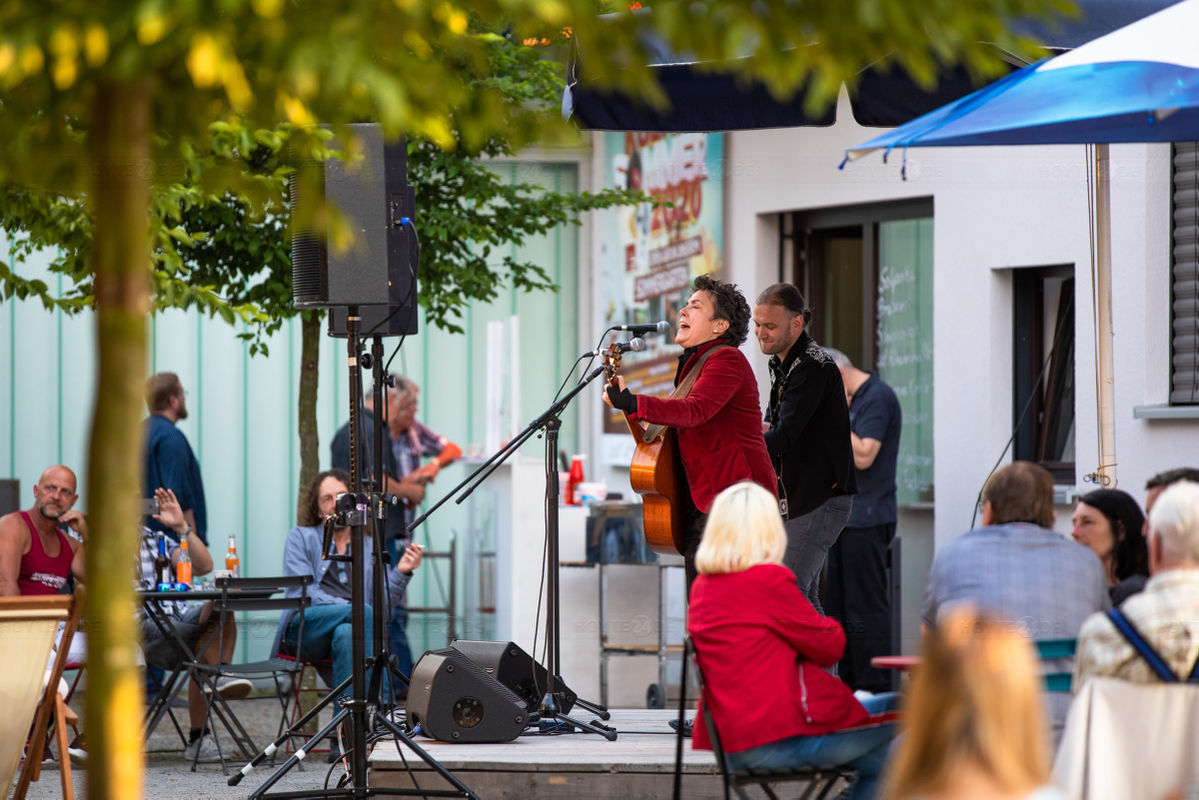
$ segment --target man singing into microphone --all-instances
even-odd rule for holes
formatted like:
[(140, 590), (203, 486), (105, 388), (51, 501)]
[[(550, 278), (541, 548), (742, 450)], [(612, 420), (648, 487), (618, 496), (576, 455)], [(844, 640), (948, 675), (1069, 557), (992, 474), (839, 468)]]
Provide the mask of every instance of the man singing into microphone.
[(694, 292), (680, 310), (675, 342), (684, 347), (675, 377), (676, 390), (669, 399), (630, 393), (619, 375), (616, 387), (608, 387), (603, 398), (608, 406), (624, 411), (632, 421), (666, 425), (676, 429), (679, 451), (689, 493), (685, 501), (684, 555), (688, 590), (696, 576), (694, 558), (712, 502), (719, 492), (733, 484), (750, 479), (775, 493), (775, 475), (762, 434), (757, 386), (751, 367), (738, 347), (747, 339), (751, 313), (747, 302), (735, 286), (701, 274), (693, 283)]

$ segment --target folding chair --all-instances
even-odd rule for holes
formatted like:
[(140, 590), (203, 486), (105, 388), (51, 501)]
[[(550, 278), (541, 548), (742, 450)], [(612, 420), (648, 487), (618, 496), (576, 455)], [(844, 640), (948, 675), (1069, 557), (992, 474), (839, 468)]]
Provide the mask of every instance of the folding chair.
[[(752, 800), (745, 787), (757, 785), (771, 800), (779, 800), (772, 786), (776, 783), (806, 782), (807, 786), (799, 796), (799, 800), (822, 800), (828, 796), (839, 779), (851, 780), (854, 773), (850, 769), (805, 767), (771, 770), (732, 770), (728, 766), (719, 733), (711, 714), (703, 676), (696, 659), (691, 659), (701, 694), (701, 713), (723, 781), (725, 800), (729, 800), (731, 788), (741, 800)], [(682, 687), (679, 711), (679, 743), (676, 748), (675, 799), (680, 797), (682, 745), (685, 699), (687, 683), (686, 672), (689, 656), (694, 656), (697, 650), (689, 636), (684, 643)], [(886, 714), (879, 718), (876, 722), (891, 721), (895, 714)]]
[[(288, 716), (289, 729), (294, 726), (306, 713), (331, 691), (327, 686), (323, 687), (316, 682), (324, 680), (328, 683), (332, 678), (325, 679), (331, 672), (331, 659), (306, 659), (283, 653), (277, 653), (276, 658), (298, 662), (298, 670), (294, 675), (288, 702), (290, 709)], [(289, 748), (293, 746), (291, 739), (298, 737), (304, 742), (319, 730), (318, 719), (312, 719), (302, 728), (296, 731), (286, 744)], [(328, 748), (324, 746), (305, 748), (306, 753), (328, 753)], [(312, 695), (313, 699), (309, 703), (304, 703), (304, 695)], [(311, 686), (305, 684), (311, 679)]]
[[(274, 681), (277, 698), (282, 709), (277, 737), (286, 729), (288, 721), (288, 701), (284, 686), (291, 686), (303, 666), (302, 662), (276, 655), (261, 661), (238, 664), (221, 664), (226, 655), (218, 649), (217, 665), (193, 661), (185, 663), (187, 670), (206, 692), (205, 728), (210, 729), (215, 741), (222, 771), (228, 774), (219, 735), (210, 723), (214, 714), (223, 724), (233, 741), (246, 758), (253, 758), (258, 749), (243, 726), (217, 691), (217, 686), (221, 679), (231, 677), (250, 679), (270, 677)], [(299, 615), (299, 637), (302, 641), (305, 608), (311, 606), (312, 598), (307, 594), (313, 576), (254, 578), (218, 578), (215, 585), (221, 596), (213, 601), (213, 611), (219, 621), (215, 633), (220, 648), (223, 644), (222, 632), (226, 615), (241, 611), (297, 611)], [(271, 596), (289, 589), (299, 589), (299, 596), (278, 598)], [(192, 765), (194, 772), (199, 760), (198, 751)]]
[[(60, 774), (64, 799), (74, 800), (73, 783), (67, 751), (65, 703), (58, 694), (58, 686), (66, 661), (71, 639), (77, 627), (83, 604), (83, 588), (78, 587), (74, 596), (27, 596), (0, 598), (0, 640), (5, 641), (8, 658), (0, 685), (0, 693), (5, 699), (5, 723), (0, 730), (0, 785), (9, 786), (21, 751), (21, 741), (28, 741), (28, 746), (13, 800), (23, 800), (30, 782), (38, 779), (50, 720), (55, 720), (60, 756)], [(43, 691), (46, 666), (60, 620), (65, 623), (58, 650)]]
[[(1040, 660), (1044, 662), (1056, 662), (1060, 665), (1059, 659), (1073, 659), (1075, 655), (1077, 646), (1077, 639), (1065, 639), (1037, 640), (1034, 643)], [(1043, 674), (1044, 683), (1047, 691), (1054, 693), (1067, 693), (1071, 691), (1072, 677), (1072, 671), (1052, 671)]]

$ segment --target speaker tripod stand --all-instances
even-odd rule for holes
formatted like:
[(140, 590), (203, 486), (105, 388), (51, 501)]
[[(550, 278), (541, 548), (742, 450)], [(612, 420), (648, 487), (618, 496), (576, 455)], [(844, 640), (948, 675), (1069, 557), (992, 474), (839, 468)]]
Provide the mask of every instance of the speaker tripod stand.
[[(477, 798), (465, 785), (421, 748), (389, 717), (385, 700), (388, 659), (383, 633), (383, 616), (386, 612), (383, 590), (388, 565), (383, 555), (382, 528), (388, 510), (381, 494), (354, 491), (338, 496), (335, 518), (326, 520), (323, 554), (326, 559), (348, 561), (351, 565), (352, 674), (288, 732), (288, 736), (308, 721), (349, 685), (353, 694), (331, 721), (308, 741), (310, 746), (342, 725), (348, 726), (350, 745), (348, 754), (349, 786), (314, 791), (266, 793), (283, 775), (303, 760), (307, 751), (301, 747), (249, 797), (294, 800), (305, 798), (362, 798), (376, 796), (424, 796)], [(378, 788), (367, 786), (367, 732), (378, 727), (409, 748), (455, 788), (451, 789), (423, 789)], [(349, 444), (352, 486), (355, 490), (361, 486), (359, 463), (359, 412), (361, 389), (360, 363), (367, 360), (374, 365), (376, 408), (382, 407), (382, 341), (375, 335), (371, 354), (359, 353), (358, 319), (357, 306), (350, 306), (347, 315), (347, 351), (351, 391)], [(365, 604), (365, 527), (373, 522), (374, 581), (371, 601), (378, 612), (373, 615), (372, 637), (376, 658), (372, 660), (369, 689), (367, 675)], [(272, 755), (286, 738), (285, 734), (227, 781), (235, 786), (254, 766)], [(351, 529), (347, 554), (329, 554), (333, 527)], [(377, 486), (381, 486), (381, 427), (376, 424), (372, 433)], [(304, 645), (297, 642), (297, 657)]]
[[(450, 498), (457, 496), (456, 503), (460, 504), (505, 460), (530, 438), (541, 431), (545, 431), (545, 470), (547, 485), (545, 500), (547, 578), (546, 649), (547, 683), (538, 712), (544, 729), (547, 721), (558, 721), (601, 736), (610, 741), (616, 741), (617, 729), (602, 722), (611, 718), (608, 710), (601, 705), (577, 698), (567, 698), (560, 672), (561, 637), (560, 632), (559, 501), (560, 489), (557, 465), (558, 436), (561, 425), (560, 415), (574, 397), (606, 370), (602, 365), (589, 374), (570, 391), (530, 423), (527, 427), (481, 465), (424, 514), (407, 526), (410, 533)], [(599, 716), (600, 720), (585, 722), (567, 715), (572, 699), (575, 704)]]

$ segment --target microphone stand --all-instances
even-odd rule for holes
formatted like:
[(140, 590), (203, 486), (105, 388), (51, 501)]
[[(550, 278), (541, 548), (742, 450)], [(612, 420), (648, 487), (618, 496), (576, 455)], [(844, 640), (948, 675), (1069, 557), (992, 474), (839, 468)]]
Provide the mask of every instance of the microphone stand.
[[(560, 675), (560, 648), (559, 512), (558, 503), (560, 494), (557, 463), (558, 435), (561, 424), (559, 416), (574, 397), (596, 378), (605, 372), (605, 366), (595, 368), (569, 392), (536, 418), (522, 431), (408, 526), (409, 534), (452, 497), (458, 495), (456, 503), (461, 504), (504, 461), (537, 432), (544, 429), (546, 434), (545, 461), (546, 482), (545, 511), (548, 567), (546, 571), (547, 579), (546, 645), (547, 649), (547, 686), (539, 712), (540, 720), (554, 719), (602, 736), (611, 742), (617, 739), (617, 730), (597, 720), (587, 724), (564, 713), (564, 692), (556, 688), (558, 684), (564, 684)], [(575, 703), (607, 721), (611, 716), (603, 706), (576, 698)], [(459, 495), (460, 491), (469, 484), (473, 485)]]
[[(363, 493), (359, 464), (359, 411), (361, 400), (361, 362), (371, 362), (375, 369), (375, 408), (381, 408), (383, 394), (381, 377), (383, 348), (380, 335), (375, 336), (371, 354), (359, 353), (358, 306), (349, 306), (347, 316), (347, 351), (350, 385), (349, 448), (352, 492), (338, 498), (339, 521), (348, 522), (352, 533), (348, 555), (329, 554), (326, 542), (324, 558), (351, 561), (352, 696), (330, 722), (309, 740), (309, 745), (319, 741), (348, 719), (350, 729), (349, 786), (312, 791), (266, 793), (284, 774), (306, 757), (306, 748), (299, 749), (249, 797), (294, 800), (302, 798), (363, 798), (375, 796), (464, 797), (479, 800), (475, 794), (409, 737), (386, 713), (378, 713), (383, 689), (383, 674), (388, 668), (383, 632), (383, 581), (387, 581), (387, 561), (382, 554), (382, 528), (387, 514), (380, 493)], [(451, 789), (412, 789), (368, 787), (367, 778), (367, 734), (377, 723), (401, 741), (455, 788)], [(365, 525), (372, 520), (375, 564), (372, 598), (375, 608), (371, 624), (375, 651), (368, 695), (365, 606)], [(227, 781), (230, 786), (236, 785), (256, 765), (273, 754), (286, 733)], [(378, 487), (382, 489), (381, 438), (380, 421), (375, 419), (373, 432), (374, 464)], [(318, 713), (320, 704), (293, 727), (293, 731)], [(344, 682), (321, 702), (328, 703), (346, 686)]]

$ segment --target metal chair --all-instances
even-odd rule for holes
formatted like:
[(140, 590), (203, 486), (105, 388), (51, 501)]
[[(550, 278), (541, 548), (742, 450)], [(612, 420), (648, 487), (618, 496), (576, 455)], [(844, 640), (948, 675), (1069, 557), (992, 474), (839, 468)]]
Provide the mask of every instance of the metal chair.
[[(314, 706), (332, 689), (315, 684), (331, 672), (331, 659), (309, 659), (283, 653), (277, 653), (276, 658), (298, 662), (298, 670), (293, 676), (288, 702), (289, 707), (288, 718), (289, 730), (294, 727), (304, 714), (309, 710), (303, 700), (303, 695), (313, 695), (314, 699), (308, 706)], [(293, 737), (306, 740), (320, 728), (313, 719), (289, 737), (286, 746), (294, 749)], [(305, 752), (312, 753), (328, 752), (328, 746), (320, 746), (312, 748), (305, 748)], [(312, 676), (313, 686), (304, 686), (307, 676)]]
[(709, 709), (703, 677), (697, 659), (689, 658), (696, 653), (693, 641), (688, 637), (684, 640), (683, 669), (678, 724), (678, 744), (676, 748), (675, 785), (674, 795), (677, 800), (681, 795), (681, 770), (682, 744), (687, 687), (686, 669), (689, 660), (694, 665), (701, 696), (701, 713), (723, 781), (725, 800), (730, 799), (730, 786), (740, 800), (752, 800), (744, 787), (757, 785), (772, 800), (779, 800), (771, 785), (779, 783), (806, 782), (807, 786), (799, 796), (800, 800), (822, 800), (828, 796), (839, 778), (852, 779), (852, 770), (841, 769), (799, 768), (780, 770), (732, 770), (728, 767), (720, 736)]
[[(284, 686), (290, 687), (301, 669), (303, 662), (275, 656), (260, 661), (237, 664), (219, 663), (227, 656), (218, 649), (218, 663), (212, 664), (190, 661), (185, 664), (188, 671), (206, 692), (205, 728), (211, 730), (217, 749), (222, 771), (228, 774), (219, 736), (211, 721), (214, 715), (220, 720), (234, 742), (246, 758), (252, 758), (258, 749), (223, 697), (217, 692), (217, 685), (224, 678), (270, 678), (274, 681), (277, 698), (281, 707), (281, 716), (277, 735), (282, 734), (288, 724), (288, 699)], [(218, 643), (223, 643), (222, 634), (226, 616), (241, 611), (298, 611), (299, 633), (302, 640), (305, 609), (313, 602), (307, 591), (313, 579), (310, 575), (291, 577), (237, 578), (218, 578), (215, 585), (221, 596), (213, 601), (213, 612), (218, 620), (216, 634)], [(299, 589), (299, 596), (279, 598), (272, 596), (290, 589)], [(199, 759), (198, 751), (192, 765), (194, 772)]]
[[(1034, 643), (1040, 659), (1044, 662), (1052, 662), (1061, 659), (1071, 659), (1071, 664), (1075, 655), (1077, 646), (1077, 639), (1054, 639), (1050, 640), (1038, 640)], [(1042, 674), (1047, 691), (1055, 693), (1067, 693), (1071, 691), (1072, 671), (1053, 671)]]

